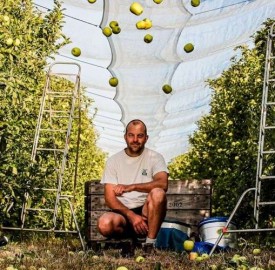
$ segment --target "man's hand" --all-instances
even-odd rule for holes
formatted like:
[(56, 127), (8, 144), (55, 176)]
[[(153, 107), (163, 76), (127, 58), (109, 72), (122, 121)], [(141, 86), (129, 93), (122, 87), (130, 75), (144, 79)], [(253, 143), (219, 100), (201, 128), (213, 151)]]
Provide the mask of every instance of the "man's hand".
[(136, 233), (142, 235), (147, 235), (148, 231), (148, 227), (147, 222), (146, 224), (147, 218), (145, 217), (141, 217), (143, 216), (138, 215), (131, 211), (131, 214), (128, 214), (127, 217), (129, 221), (132, 225)]
[(115, 185), (113, 188), (114, 192), (116, 196), (121, 196), (123, 193), (132, 191), (130, 187), (132, 186), (130, 185), (125, 185), (117, 184), (119, 185)]

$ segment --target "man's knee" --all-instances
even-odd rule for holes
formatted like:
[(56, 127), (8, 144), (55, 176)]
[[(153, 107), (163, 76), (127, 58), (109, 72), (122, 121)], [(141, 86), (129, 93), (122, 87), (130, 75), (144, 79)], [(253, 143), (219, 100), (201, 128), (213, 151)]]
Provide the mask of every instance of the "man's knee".
[(151, 201), (155, 203), (165, 203), (166, 201), (166, 193), (163, 189), (159, 188), (155, 188), (153, 189), (152, 189), (149, 195), (149, 202)]
[(99, 218), (97, 223), (98, 231), (104, 236), (109, 236), (113, 231), (113, 226), (114, 228), (113, 221), (110, 217), (104, 214), (100, 217)]

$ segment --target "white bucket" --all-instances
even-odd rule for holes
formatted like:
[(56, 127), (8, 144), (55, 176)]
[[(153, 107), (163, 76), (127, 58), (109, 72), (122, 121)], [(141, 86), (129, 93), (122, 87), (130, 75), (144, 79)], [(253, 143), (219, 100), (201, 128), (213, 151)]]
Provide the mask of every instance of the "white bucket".
[[(228, 218), (224, 217), (212, 217), (202, 220), (199, 224), (199, 231), (202, 241), (210, 243), (215, 244), (219, 236), (222, 232), (222, 230), (225, 226), (227, 222)], [(224, 233), (218, 245), (221, 247), (225, 248), (227, 247), (234, 248), (236, 244), (237, 237), (236, 233)], [(232, 229), (232, 230), (236, 229), (236, 225), (235, 224), (231, 222), (228, 227), (228, 230)]]

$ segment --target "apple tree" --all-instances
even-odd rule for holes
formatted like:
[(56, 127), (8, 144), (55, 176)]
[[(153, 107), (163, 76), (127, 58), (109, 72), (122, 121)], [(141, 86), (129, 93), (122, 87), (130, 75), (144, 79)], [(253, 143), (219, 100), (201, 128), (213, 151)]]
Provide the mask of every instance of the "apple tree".
[[(259, 129), (261, 110), (261, 104), (264, 73), (267, 33), (273, 21), (268, 19), (263, 28), (254, 35), (255, 46), (252, 48), (245, 46), (240, 46), (236, 48), (237, 54), (232, 60), (231, 66), (221, 74), (218, 78), (207, 81), (213, 91), (210, 106), (210, 112), (199, 120), (197, 124), (198, 128), (189, 138), (190, 148), (186, 153), (175, 158), (169, 165), (170, 176), (175, 179), (185, 179), (192, 178), (213, 180), (213, 215), (229, 215), (233, 209), (242, 192), (248, 188), (255, 186), (258, 146)], [(238, 216), (242, 220), (241, 216), (247, 214), (247, 209), (253, 200), (248, 200)], [(270, 138), (268, 143), (272, 143), (272, 138)]]

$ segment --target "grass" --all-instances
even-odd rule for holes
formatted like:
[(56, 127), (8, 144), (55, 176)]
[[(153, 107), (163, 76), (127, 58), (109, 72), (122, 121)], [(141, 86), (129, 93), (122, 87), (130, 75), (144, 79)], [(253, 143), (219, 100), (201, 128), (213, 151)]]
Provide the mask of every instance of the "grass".
[[(275, 269), (275, 250), (267, 247), (261, 247), (262, 251), (260, 256), (253, 256), (252, 251), (256, 246), (254, 243), (250, 244), (243, 240), (241, 245), (235, 250), (214, 254), (208, 259), (202, 262), (190, 261), (186, 252), (181, 253), (169, 251), (157, 250), (155, 254), (145, 256), (142, 250), (137, 248), (133, 257), (125, 258), (122, 257), (119, 249), (113, 249), (101, 250), (101, 252), (96, 252), (92, 250), (82, 251), (78, 239), (68, 239), (52, 237), (32, 237), (32, 239), (25, 239), (18, 241), (12, 240), (5, 246), (0, 248), (0, 270), (24, 270), (85, 270), (115, 270), (120, 266), (124, 266), (129, 270), (148, 270), (152, 269), (173, 270), (212, 269), (212, 265), (216, 265), (216, 269), (220, 270), (227, 269), (236, 269), (241, 270), (250, 269), (253, 267), (270, 270)], [(241, 262), (233, 263), (232, 259), (235, 253), (246, 258)], [(136, 256), (144, 256), (145, 260), (142, 262), (135, 262)]]

